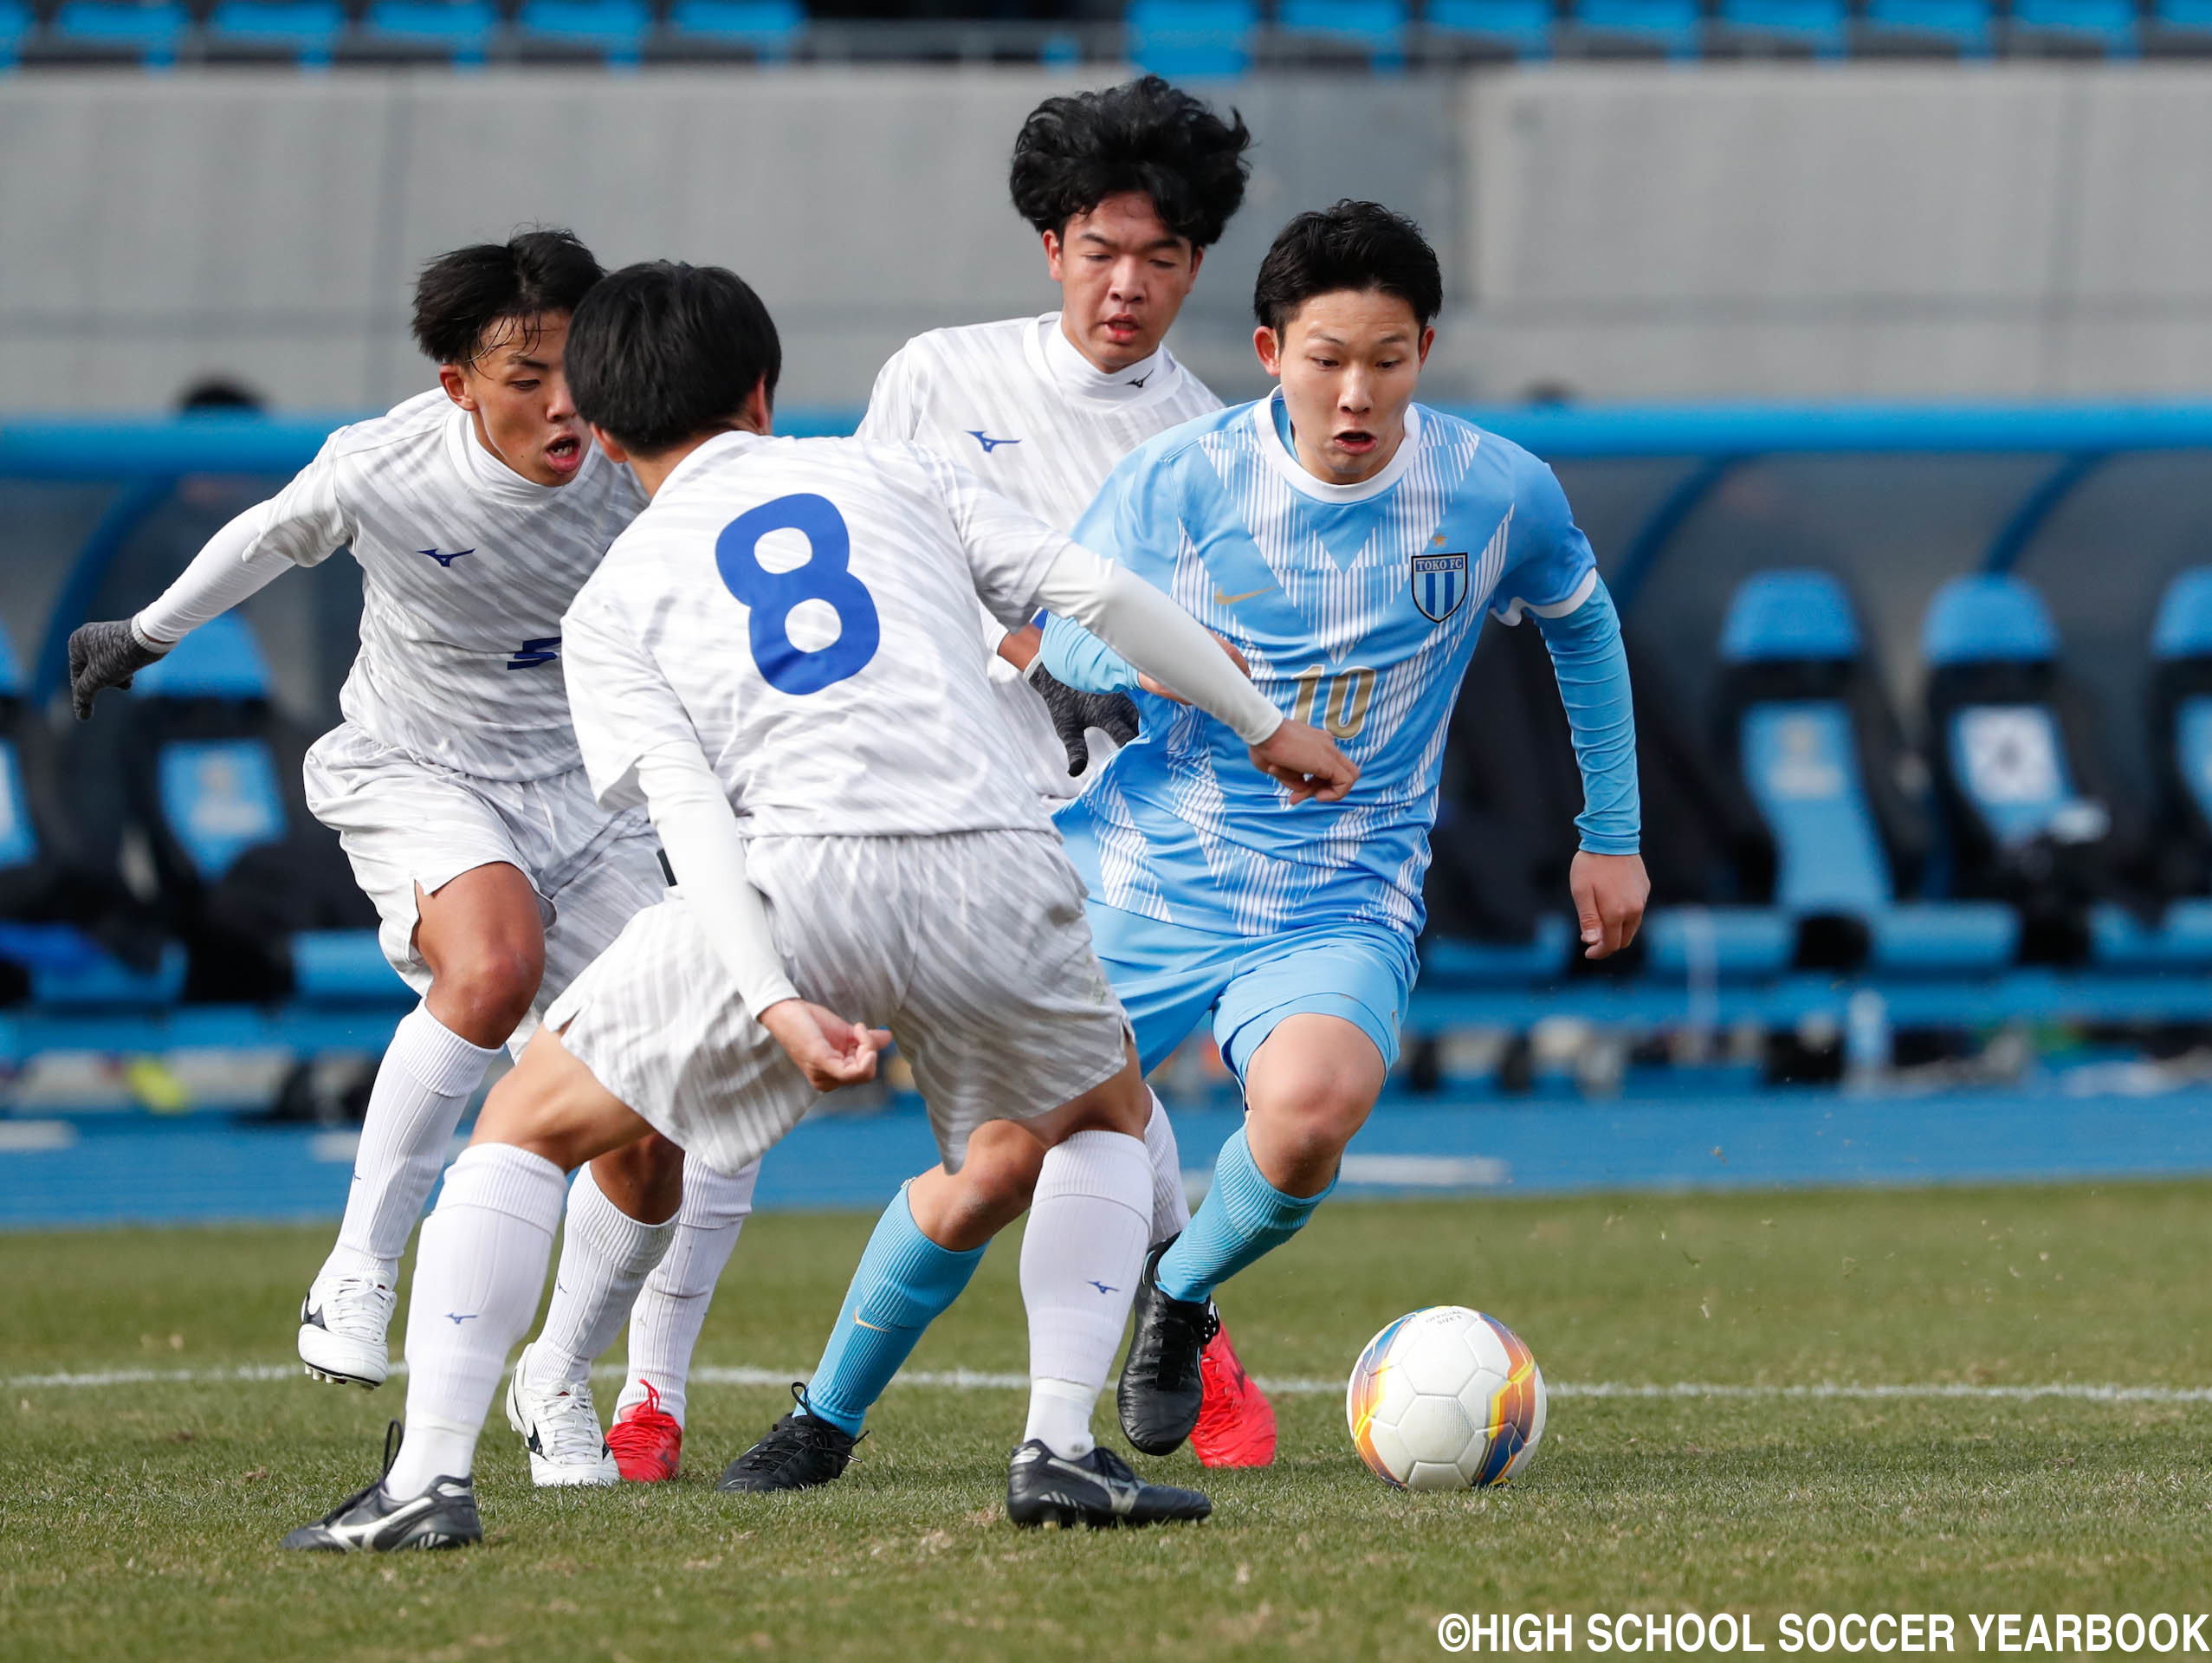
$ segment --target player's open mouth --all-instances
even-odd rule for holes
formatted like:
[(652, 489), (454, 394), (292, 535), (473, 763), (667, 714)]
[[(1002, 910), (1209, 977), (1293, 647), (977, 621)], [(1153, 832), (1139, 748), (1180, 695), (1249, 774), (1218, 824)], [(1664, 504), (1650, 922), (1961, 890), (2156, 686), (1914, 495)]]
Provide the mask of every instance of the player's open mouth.
[(581, 441), (575, 437), (564, 437), (548, 444), (545, 454), (547, 465), (556, 472), (566, 473), (572, 471), (580, 465), (583, 455)]
[(1363, 430), (1349, 430), (1337, 433), (1333, 440), (1337, 448), (1354, 455), (1364, 455), (1374, 449), (1377, 442), (1374, 434)]
[(1105, 320), (1103, 327), (1119, 342), (1133, 338), (1138, 331), (1139, 326), (1134, 317), (1118, 316)]

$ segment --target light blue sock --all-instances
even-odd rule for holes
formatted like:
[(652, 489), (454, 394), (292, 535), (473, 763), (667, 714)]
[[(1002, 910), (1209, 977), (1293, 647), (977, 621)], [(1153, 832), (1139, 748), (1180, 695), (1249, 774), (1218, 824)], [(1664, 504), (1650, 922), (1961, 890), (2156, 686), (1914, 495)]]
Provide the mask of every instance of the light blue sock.
[(876, 1225), (847, 1294), (832, 1336), (807, 1389), (804, 1411), (857, 1437), (868, 1410), (909, 1355), (929, 1323), (959, 1297), (984, 1255), (985, 1246), (958, 1253), (931, 1242), (915, 1223), (903, 1187)]
[(1222, 1146), (1206, 1195), (1187, 1226), (1162, 1256), (1156, 1272), (1159, 1287), (1171, 1297), (1193, 1302), (1208, 1298), (1215, 1288), (1297, 1233), (1335, 1185), (1308, 1199), (1287, 1195), (1267, 1182), (1253, 1160), (1242, 1127)]

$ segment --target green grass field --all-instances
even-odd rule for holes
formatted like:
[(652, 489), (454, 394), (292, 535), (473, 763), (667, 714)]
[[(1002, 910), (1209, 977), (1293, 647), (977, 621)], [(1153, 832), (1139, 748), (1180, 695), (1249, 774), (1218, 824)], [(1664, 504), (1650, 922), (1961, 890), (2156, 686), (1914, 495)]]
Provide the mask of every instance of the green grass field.
[[(1769, 1643), (1783, 1612), (2202, 1610), (2212, 1501), (2204, 1461), (2212, 1403), (1989, 1394), (1980, 1388), (2061, 1384), (2193, 1388), (2212, 1383), (2212, 1185), (1330, 1205), (1301, 1240), (1239, 1281), (1224, 1302), (1247, 1363), (1262, 1376), (1336, 1382), (1384, 1321), (1424, 1303), (1479, 1304), (1517, 1327), (1557, 1390), (1545, 1444), (1523, 1480), (1484, 1495), (1407, 1497), (1371, 1479), (1352, 1453), (1336, 1393), (1282, 1396), (1283, 1453), (1272, 1470), (1211, 1477), (1215, 1517), (1201, 1527), (1115, 1534), (1019, 1534), (1002, 1519), (1003, 1461), (1020, 1425), (1017, 1391), (895, 1386), (847, 1479), (823, 1492), (745, 1500), (713, 1494), (712, 1478), (784, 1405), (774, 1387), (701, 1386), (693, 1395), (687, 1478), (674, 1485), (538, 1496), (496, 1406), (477, 1475), (489, 1542), (469, 1553), (336, 1561), (279, 1554), (275, 1539), (371, 1478), (402, 1382), (372, 1395), (288, 1379), (210, 1380), (218, 1370), (290, 1361), (292, 1310), (327, 1239), (320, 1228), (80, 1233), (0, 1238), (7, 1287), (0, 1336), (0, 1657), (622, 1660), (766, 1655), (902, 1658), (1433, 1657), (1445, 1611), (1735, 1610), (1756, 1614)], [(810, 1367), (870, 1220), (772, 1215), (749, 1225), (700, 1352), (704, 1366)], [(917, 1353), (915, 1369), (1019, 1371), (1025, 1349), (1009, 1241)], [(1811, 1396), (1765, 1389), (1835, 1383), (1974, 1388), (1951, 1396)], [(143, 1369), (188, 1371), (190, 1382), (58, 1385), (42, 1376)], [(1687, 1383), (1762, 1389), (1723, 1395), (1602, 1395), (1588, 1387)], [(1201, 1470), (1182, 1455), (1148, 1468), (1192, 1483)]]

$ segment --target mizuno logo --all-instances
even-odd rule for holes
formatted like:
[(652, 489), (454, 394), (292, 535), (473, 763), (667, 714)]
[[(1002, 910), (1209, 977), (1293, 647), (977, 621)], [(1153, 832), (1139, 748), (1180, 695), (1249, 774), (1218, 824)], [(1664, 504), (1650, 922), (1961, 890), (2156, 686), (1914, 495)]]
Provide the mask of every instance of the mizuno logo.
[(448, 1319), (457, 1326), (468, 1320), (475, 1319), (481, 1313), (457, 1314), (447, 1313)]
[(1256, 597), (1272, 590), (1277, 586), (1270, 585), (1262, 587), (1232, 595), (1225, 592), (1217, 587), (1214, 592), (1214, 600), (1217, 605), (1227, 605)]
[(998, 447), (1020, 443), (1020, 438), (991, 438), (981, 430), (967, 430), (978, 442), (986, 456)]
[(1143, 377), (1133, 377), (1129, 379), (1128, 385), (1142, 389), (1156, 372), (1148, 372)]
[(444, 553), (434, 547), (416, 551), (437, 562), (443, 568), (450, 569), (456, 560), (476, 552), (472, 548)]
[(1110, 1294), (1119, 1289), (1095, 1279), (1089, 1279), (1089, 1284), (1098, 1290), (1102, 1296)]

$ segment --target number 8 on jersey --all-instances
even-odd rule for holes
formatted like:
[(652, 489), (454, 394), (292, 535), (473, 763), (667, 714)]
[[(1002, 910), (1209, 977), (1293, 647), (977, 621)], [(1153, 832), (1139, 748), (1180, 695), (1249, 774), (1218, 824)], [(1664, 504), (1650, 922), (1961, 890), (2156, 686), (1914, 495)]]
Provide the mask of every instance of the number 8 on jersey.
[[(832, 502), (817, 493), (799, 493), (777, 498), (748, 511), (727, 525), (715, 541), (716, 568), (728, 591), (747, 607), (750, 648), (762, 678), (780, 692), (796, 696), (814, 694), (857, 674), (873, 658), (880, 642), (880, 621), (870, 592), (850, 570), (851, 539), (844, 519)], [(791, 613), (807, 601), (821, 601), (835, 612), (838, 631), (835, 639), (818, 650), (803, 649), (790, 637)], [(786, 571), (771, 571), (760, 561), (759, 545), (767, 534), (793, 529), (805, 536), (810, 547), (807, 560)]]

